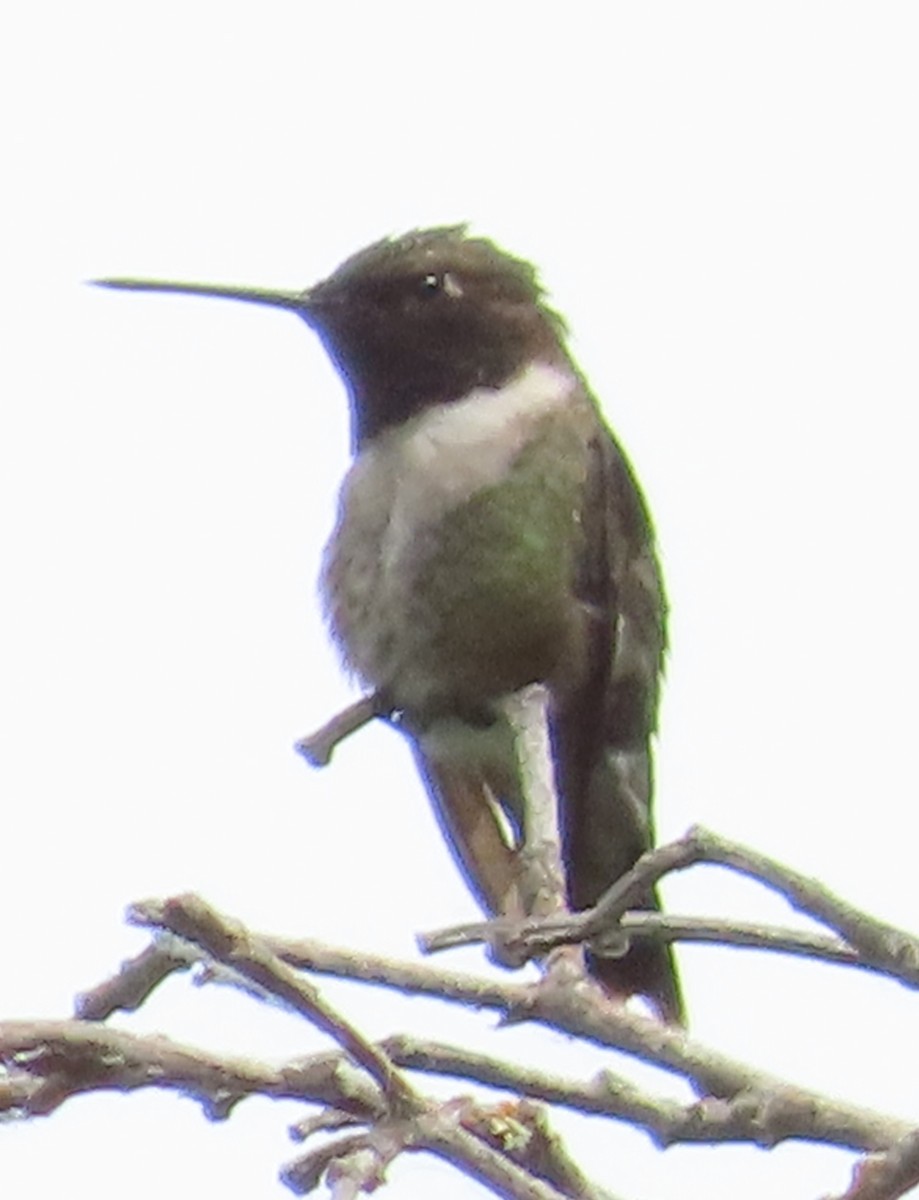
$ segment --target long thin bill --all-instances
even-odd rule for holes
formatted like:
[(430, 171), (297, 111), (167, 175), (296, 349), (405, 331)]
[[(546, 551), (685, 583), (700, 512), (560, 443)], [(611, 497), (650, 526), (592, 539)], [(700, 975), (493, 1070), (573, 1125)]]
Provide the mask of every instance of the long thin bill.
[(104, 278), (90, 281), (92, 285), (114, 289), (192, 295), (221, 298), (288, 309), (304, 314), (308, 307), (308, 292), (295, 292), (228, 285), (218, 285), (126, 278)]

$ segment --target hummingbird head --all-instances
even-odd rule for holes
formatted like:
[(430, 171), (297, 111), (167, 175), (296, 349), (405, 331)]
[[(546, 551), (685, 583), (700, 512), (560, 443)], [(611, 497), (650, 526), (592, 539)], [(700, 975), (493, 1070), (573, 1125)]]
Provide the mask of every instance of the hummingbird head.
[(562, 320), (547, 307), (533, 266), (504, 252), (487, 239), (468, 236), (464, 225), (421, 230), (375, 243), (349, 258), (327, 279), (307, 292), (304, 319), (316, 329), (349, 388), (357, 444), (435, 404), (456, 401), (475, 387), (499, 387), (532, 359), (565, 360)]
[(469, 235), (464, 224), (419, 230), (374, 243), (349, 258), (325, 280), (301, 292), (121, 279), (97, 280), (103, 286), (215, 296), (277, 306), (295, 311), (319, 336), (347, 386), (351, 402), (354, 441), (357, 446), (435, 404), (456, 401), (475, 388), (498, 388), (532, 360), (568, 364), (563, 320), (546, 305), (534, 267), (500, 249), (490, 240)]

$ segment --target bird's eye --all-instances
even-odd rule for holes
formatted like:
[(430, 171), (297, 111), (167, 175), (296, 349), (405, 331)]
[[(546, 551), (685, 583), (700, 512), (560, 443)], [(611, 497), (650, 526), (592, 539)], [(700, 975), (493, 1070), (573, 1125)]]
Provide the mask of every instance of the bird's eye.
[(449, 272), (438, 273), (430, 272), (422, 277), (421, 284), (422, 294), (428, 297), (442, 294), (452, 299), (456, 299), (464, 293), (456, 276)]

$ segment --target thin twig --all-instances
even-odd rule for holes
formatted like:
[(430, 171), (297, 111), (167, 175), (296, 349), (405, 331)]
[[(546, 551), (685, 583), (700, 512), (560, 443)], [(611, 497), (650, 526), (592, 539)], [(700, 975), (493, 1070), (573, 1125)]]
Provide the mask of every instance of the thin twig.
[(318, 1187), (327, 1171), (338, 1162), (349, 1161), (351, 1179), (360, 1171), (361, 1182), (378, 1184), (381, 1180), (381, 1165), (378, 1157), (367, 1145), (368, 1134), (364, 1131), (336, 1138), (320, 1146), (312, 1148), (285, 1165), (280, 1172), (281, 1181), (296, 1195), (307, 1194)]
[(363, 697), (334, 716), (319, 729), (297, 741), (294, 747), (314, 768), (328, 765), (337, 746), (349, 736), (380, 716), (386, 715), (387, 706), (378, 693), (372, 693)]
[(75, 1000), (75, 1015), (83, 1020), (103, 1021), (117, 1011), (135, 1011), (165, 978), (176, 971), (187, 970), (199, 957), (197, 950), (182, 939), (164, 933), (154, 937), (153, 941), (138, 955), (122, 962), (117, 973), (89, 990), (78, 995)]
[[(419, 941), (425, 953), (474, 942), (500, 943), (511, 962), (545, 955), (552, 946), (584, 942), (601, 955), (607, 938), (621, 939), (621, 933), (670, 941), (682, 940), (711, 941), (811, 956), (881, 973), (911, 987), (919, 987), (919, 939), (844, 902), (823, 885), (748, 848), (696, 826), (682, 838), (647, 852), (592, 908), (581, 913), (513, 922), (504, 919), (454, 927), (424, 935)], [(782, 929), (663, 916), (651, 913), (626, 913), (627, 906), (654, 886), (665, 874), (701, 863), (721, 865), (755, 879), (784, 896), (791, 905), (835, 930), (843, 941)]]
[(869, 1156), (855, 1166), (851, 1187), (837, 1200), (895, 1200), (909, 1192), (919, 1184), (919, 1130), (914, 1129), (883, 1154)]
[(794, 907), (807, 913), (834, 930), (857, 951), (863, 959), (914, 987), (919, 987), (919, 939), (903, 930), (875, 918), (845, 901), (814, 879), (799, 873), (757, 852), (697, 826), (690, 830), (685, 839), (695, 860), (717, 863), (743, 874), (759, 879), (762, 883), (783, 895)]
[[(688, 917), (639, 910), (623, 914), (619, 928), (632, 939), (666, 942), (692, 942), (763, 950), (835, 963), (887, 975), (888, 971), (877, 964), (864, 961), (855, 950), (839, 939), (811, 932), (753, 922), (730, 922), (714, 918)], [(585, 924), (576, 913), (572, 918), (555, 916), (518, 922), (502, 919), (458, 925), (419, 935), (417, 941), (422, 952), (431, 954), (458, 947), (491, 942), (497, 936), (520, 958), (527, 959), (540, 956), (554, 946), (580, 942), (585, 936)], [(590, 941), (591, 948), (596, 953), (596, 942)]]
[(201, 946), (210, 956), (279, 999), (327, 1033), (361, 1066), (376, 1080), (390, 1104), (398, 1110), (418, 1108), (419, 1100), (413, 1089), (382, 1053), (323, 999), (318, 989), (281, 960), (264, 941), (248, 931), (240, 923), (224, 917), (195, 895), (187, 894), (163, 902), (149, 901), (133, 906), (129, 915), (134, 923), (164, 928)]
[(820, 883), (749, 848), (699, 827), (692, 827), (683, 838), (644, 854), (631, 870), (606, 893), (591, 912), (587, 923), (589, 934), (595, 935), (610, 927), (615, 928), (621, 915), (637, 896), (669, 872), (685, 869), (698, 863), (718, 864), (757, 880), (780, 894), (794, 907), (833, 929), (857, 951), (862, 960), (914, 987), (919, 986), (919, 939), (848, 904)]

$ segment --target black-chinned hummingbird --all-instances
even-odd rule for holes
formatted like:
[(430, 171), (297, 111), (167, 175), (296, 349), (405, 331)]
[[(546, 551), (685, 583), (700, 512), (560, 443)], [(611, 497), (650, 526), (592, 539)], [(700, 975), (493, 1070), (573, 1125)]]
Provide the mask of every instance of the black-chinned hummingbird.
[[(575, 911), (591, 906), (653, 843), (651, 738), (655, 729), (665, 636), (665, 602), (649, 514), (631, 468), (566, 346), (566, 325), (547, 304), (534, 267), (457, 225), (417, 231), (375, 243), (346, 260), (329, 278), (302, 292), (135, 280), (100, 280), (104, 286), (216, 296), (288, 308), (316, 331), (345, 383), (350, 401), (354, 461), (341, 487), (337, 523), (326, 550), (321, 587), (329, 623), (347, 666), (399, 713), (444, 832), (473, 892), (490, 911), (521, 916), (513, 859), (522, 824), (513, 763), (499, 753), (503, 699), (536, 682), (545, 685), (569, 901)], [(666, 1022), (684, 1023), (684, 1009), (670, 948), (650, 941), (634, 942), (622, 956), (590, 959), (591, 970), (614, 996), (643, 995)], [(649, 892), (641, 906), (656, 909), (657, 896)]]

